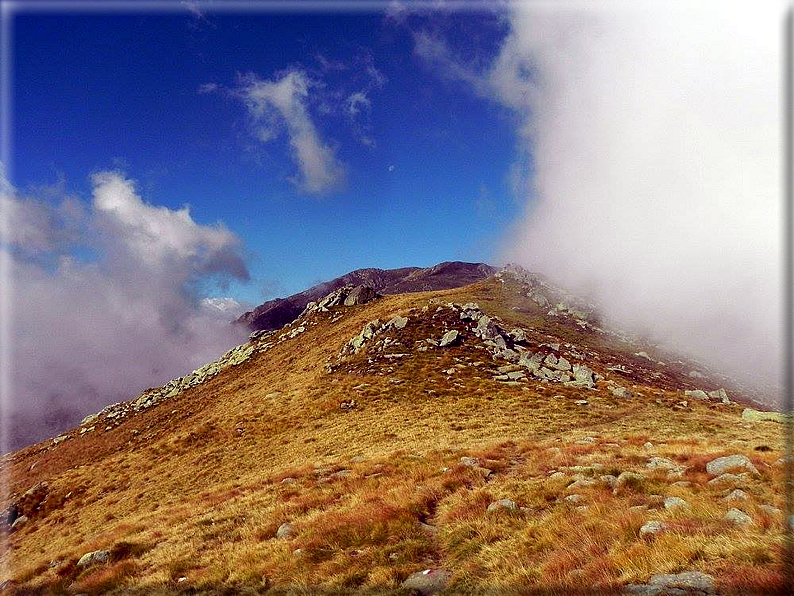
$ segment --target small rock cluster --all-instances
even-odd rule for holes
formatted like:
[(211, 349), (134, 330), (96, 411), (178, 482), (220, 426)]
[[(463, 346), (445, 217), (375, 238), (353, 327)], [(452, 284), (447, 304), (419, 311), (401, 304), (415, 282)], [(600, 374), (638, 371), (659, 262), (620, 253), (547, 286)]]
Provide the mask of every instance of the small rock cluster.
[(718, 390), (710, 391), (708, 393), (702, 390), (687, 390), (684, 392), (685, 396), (703, 401), (718, 401), (724, 404), (731, 404), (726, 391), (722, 387)]
[(36, 517), (49, 494), (49, 485), (45, 482), (41, 482), (29, 489), (18, 499), (9, 504), (4, 510), (0, 512), (0, 532), (11, 532), (19, 529), (31, 519)]

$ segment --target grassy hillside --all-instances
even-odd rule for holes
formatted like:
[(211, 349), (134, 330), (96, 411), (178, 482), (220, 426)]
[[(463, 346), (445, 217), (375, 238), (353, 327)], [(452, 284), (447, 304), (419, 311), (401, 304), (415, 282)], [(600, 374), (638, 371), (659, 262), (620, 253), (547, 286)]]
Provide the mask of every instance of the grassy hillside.
[[(76, 429), (55, 445), (51, 440), (5, 457), (1, 469), (11, 485), (3, 507), (42, 482), (48, 485), (28, 497), (28, 519), (6, 535), (2, 559), (8, 593), (192, 593), (292, 591), (312, 593), (315, 588), (407, 592), (400, 584), (412, 573), (426, 569), (448, 569), (450, 592), (526, 586), (562, 594), (575, 587), (613, 589), (647, 582), (654, 574), (700, 571), (713, 577), (717, 591), (739, 586), (766, 589), (781, 585), (783, 518), (781, 425), (741, 420), (743, 405), (691, 398), (683, 390), (720, 388), (718, 380), (690, 377), (691, 365), (636, 347), (562, 312), (550, 317), (519, 280), (506, 275), (454, 290), (387, 296), (364, 305), (311, 312), (270, 337), (255, 341), (269, 343), (244, 361), (149, 408), (114, 419), (101, 415), (87, 433)], [(505, 331), (523, 328), (527, 351), (547, 350), (588, 366), (597, 376), (595, 389), (533, 378), (495, 381), (511, 363), (495, 357), (457, 306), (473, 301)], [(716, 484), (706, 465), (722, 455), (746, 455), (756, 472), (741, 469)], [(390, 321), (397, 314), (409, 319), (402, 329), (393, 324), (366, 341), (358, 352), (344, 348), (370, 320)], [(457, 342), (444, 348), (431, 344), (453, 328), (461, 333)], [(83, 554), (106, 549), (107, 560), (77, 565)], [(724, 518), (734, 507), (752, 520), (744, 525)], [(640, 530), (649, 521), (661, 521), (663, 530), (654, 534)], [(686, 506), (671, 507), (669, 497), (683, 498)], [(499, 499), (509, 499), (513, 506), (488, 507)]]

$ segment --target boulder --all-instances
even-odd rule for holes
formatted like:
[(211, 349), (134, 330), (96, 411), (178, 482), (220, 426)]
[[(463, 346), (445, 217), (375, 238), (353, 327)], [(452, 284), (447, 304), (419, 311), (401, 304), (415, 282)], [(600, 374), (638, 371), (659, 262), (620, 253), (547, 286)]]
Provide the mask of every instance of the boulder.
[(460, 335), (457, 330), (450, 330), (445, 333), (441, 339), (438, 345), (443, 348), (449, 346), (456, 344), (459, 340)]
[(367, 286), (359, 285), (354, 287), (353, 287), (344, 299), (343, 306), (351, 306), (365, 304), (378, 297), (377, 291)]
[(791, 420), (793, 417), (780, 412), (772, 412), (760, 411), (749, 408), (745, 408), (742, 413), (742, 419), (749, 421), (757, 422), (768, 421), (781, 423), (785, 423), (787, 419)]
[(475, 467), (479, 466), (479, 459), (472, 457), (461, 457), (459, 461), (463, 465), (467, 467)]
[(734, 489), (730, 494), (726, 496), (723, 500), (734, 500), (747, 501), (748, 497), (747, 493), (740, 489)]
[(407, 325), (408, 321), (408, 317), (395, 316), (387, 322), (387, 325), (396, 329), (403, 329)]
[(610, 390), (613, 396), (620, 398), (628, 399), (632, 397), (632, 392), (624, 387), (619, 386), (617, 387), (612, 387)]
[(664, 524), (659, 521), (654, 520), (645, 523), (640, 529), (639, 532), (640, 537), (653, 536), (663, 531), (665, 528)]
[(477, 325), (474, 330), (475, 334), (483, 340), (489, 340), (494, 341), (498, 338), (501, 338), (496, 326), (488, 316), (482, 316), (479, 320)]
[(744, 455), (738, 454), (718, 458), (707, 463), (706, 469), (709, 474), (717, 476), (736, 469), (743, 469), (755, 474), (758, 474), (757, 470), (750, 460)]
[(276, 538), (281, 539), (289, 539), (295, 536), (297, 532), (293, 524), (289, 522), (285, 522), (278, 527), (276, 534)]
[(714, 593), (714, 578), (706, 573), (691, 571), (675, 574), (654, 575), (650, 578), (649, 585), (664, 588), (671, 588), (683, 590), (687, 593), (701, 593), (710, 594)]
[(744, 526), (752, 523), (752, 519), (746, 514), (742, 511), (736, 508), (732, 508), (725, 514), (724, 518), (725, 520), (733, 523), (740, 526)]
[(518, 507), (515, 502), (509, 499), (501, 499), (490, 503), (487, 508), (487, 512), (491, 512), (512, 511), (518, 510)]
[(709, 401), (709, 396), (704, 391), (700, 390), (688, 390), (684, 392), (685, 396), (695, 399), (705, 401)]
[(724, 388), (720, 388), (719, 390), (711, 391), (708, 394), (711, 399), (715, 400), (720, 401), (725, 404), (731, 403)]
[(77, 565), (79, 567), (86, 567), (94, 564), (107, 563), (110, 559), (110, 552), (107, 550), (95, 550), (97, 551), (92, 551), (85, 554), (78, 560)]
[(664, 505), (665, 509), (671, 510), (682, 509), (690, 509), (689, 504), (684, 500), (678, 497), (672, 496), (664, 499)]
[(443, 569), (427, 569), (423, 571), (414, 573), (401, 583), (401, 587), (418, 596), (431, 596), (444, 590), (447, 586), (451, 576), (451, 572)]
[(515, 343), (526, 343), (528, 340), (526, 334), (524, 330), (519, 328), (515, 328), (509, 332), (509, 336), (511, 340)]

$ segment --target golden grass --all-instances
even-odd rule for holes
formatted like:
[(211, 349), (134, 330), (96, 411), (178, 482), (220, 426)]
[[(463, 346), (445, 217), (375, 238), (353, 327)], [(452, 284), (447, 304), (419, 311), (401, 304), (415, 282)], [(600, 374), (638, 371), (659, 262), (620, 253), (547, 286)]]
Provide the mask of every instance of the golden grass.
[[(515, 388), (492, 381), (490, 372), (497, 364), (471, 340), (451, 349), (416, 351), (416, 342), (459, 324), (451, 311), (434, 312), (439, 303), (475, 301), (510, 326), (525, 326), (534, 342), (566, 341), (598, 356), (586, 361), (596, 372), (627, 385), (627, 380), (606, 370), (607, 365), (632, 363), (632, 350), (560, 320), (548, 320), (514, 290), (492, 280), (457, 290), (386, 297), (363, 307), (337, 309), (340, 321), (319, 314), (306, 332), (106, 432), (96, 431), (49, 448), (44, 444), (27, 448), (3, 464), (17, 494), (44, 479), (52, 490), (38, 518), (10, 537), (10, 548), (1, 555), (25, 588), (90, 593), (236, 589), (395, 589), (411, 572), (433, 566), (453, 570), (453, 586), (463, 591), (522, 586), (613, 587), (647, 580), (651, 574), (702, 569), (726, 586), (780, 584), (782, 522), (758, 507), (764, 504), (782, 507), (782, 471), (773, 465), (783, 450), (778, 425), (740, 421), (741, 408), (691, 402), (686, 409), (674, 409), (687, 382), (684, 368), (665, 370), (662, 379), (635, 378), (632, 385), (645, 398), (619, 399), (602, 386), (595, 391), (530, 382)], [(323, 367), (371, 318), (386, 320), (400, 312), (411, 320), (402, 333), (390, 332), (408, 358), (370, 363), (368, 351), (344, 360), (332, 374)], [(746, 453), (761, 474), (744, 485), (749, 501), (729, 504), (721, 500), (732, 488), (709, 485), (705, 462), (726, 453)], [(623, 471), (641, 471), (647, 478), (615, 493), (598, 478)], [(680, 479), (644, 469), (649, 456), (666, 457), (687, 468)], [(111, 563), (79, 571), (74, 564), (82, 554), (102, 547), (115, 552)], [(734, 505), (754, 517), (753, 526), (739, 530), (721, 518)], [(569, 466), (604, 466), (579, 473), (598, 482), (573, 491), (566, 489), (576, 473)], [(655, 539), (640, 539), (639, 528), (652, 518), (668, 525)], [(485, 512), (490, 501), (511, 498), (522, 508), (513, 512)], [(660, 504), (665, 496), (680, 496), (692, 505), (687, 511), (666, 511)], [(459, 464), (463, 455), (477, 457), (492, 475)], [(295, 525), (295, 537), (275, 540), (276, 529), (285, 521)], [(573, 492), (582, 496), (583, 510), (563, 499)], [(358, 406), (351, 411), (340, 410), (340, 403), (354, 399)], [(564, 471), (565, 478), (548, 478), (553, 471)], [(677, 479), (692, 483), (687, 487), (672, 486)], [(590, 436), (594, 443), (575, 443)]]

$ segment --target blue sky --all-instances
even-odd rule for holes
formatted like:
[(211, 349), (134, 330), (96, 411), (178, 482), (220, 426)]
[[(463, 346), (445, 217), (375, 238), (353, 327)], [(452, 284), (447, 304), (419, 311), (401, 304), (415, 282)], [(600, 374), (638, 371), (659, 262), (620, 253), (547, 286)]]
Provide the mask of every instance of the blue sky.
[[(230, 295), (252, 304), (275, 295), (286, 295), (358, 267), (428, 266), (443, 260), (493, 261), (499, 257), (500, 240), (520, 211), (511, 187), (510, 169), (516, 158), (516, 118), (507, 109), (476, 94), (471, 87), (416, 57), (414, 35), (419, 31), (441, 32), (461, 59), (474, 66), (491, 61), (505, 34), (504, 22), (485, 13), (416, 16), (395, 20), (380, 14), (206, 14), (199, 18), (186, 10), (184, 14), (18, 15), (15, 21), (14, 153), (12, 167), (14, 187), (26, 191), (60, 182), (60, 189), (88, 203), (91, 199), (91, 173), (113, 169), (136, 181), (138, 194), (148, 203), (176, 209), (187, 203), (197, 224), (221, 222), (241, 239), (251, 279), (247, 282), (234, 281), (229, 288), (204, 288), (211, 295)], [(329, 184), (308, 185), (293, 151), (289, 124), (274, 104), (267, 104), (268, 118), (257, 120), (243, 98), (255, 81), (276, 83), (289, 73), (300, 73), (310, 85), (302, 103), (318, 141), (342, 172)]]

